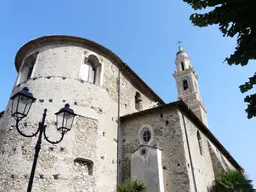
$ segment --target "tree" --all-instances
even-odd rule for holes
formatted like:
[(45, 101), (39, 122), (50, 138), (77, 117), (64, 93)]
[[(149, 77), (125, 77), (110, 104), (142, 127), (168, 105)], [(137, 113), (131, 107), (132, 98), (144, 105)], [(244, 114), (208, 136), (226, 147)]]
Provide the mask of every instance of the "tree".
[(125, 184), (117, 186), (117, 191), (120, 192), (146, 192), (147, 190), (146, 186), (144, 184), (137, 180), (133, 180), (135, 181), (127, 181)]
[[(256, 0), (182, 0), (192, 6), (193, 10), (200, 10), (210, 8), (210, 11), (201, 14), (195, 13), (190, 16), (190, 19), (195, 26), (204, 27), (215, 24), (219, 25), (219, 29), (223, 34), (223, 36), (231, 37), (235, 37), (237, 40), (237, 45), (235, 49), (234, 53), (225, 59), (229, 65), (239, 65), (243, 66), (247, 65), (249, 60), (253, 60), (256, 59), (256, 18), (255, 20), (256, 13), (254, 9), (256, 5)], [(249, 119), (256, 116), (256, 94), (251, 95), (247, 95), (244, 100), (247, 104), (246, 112)], [(256, 73), (248, 79), (250, 80), (239, 87), (241, 92), (243, 93), (251, 90), (256, 83)]]
[(211, 190), (214, 192), (254, 192), (256, 191), (253, 187), (251, 183), (252, 181), (248, 179), (245, 175), (237, 171), (231, 171), (227, 172), (224, 172), (218, 175), (213, 185)]

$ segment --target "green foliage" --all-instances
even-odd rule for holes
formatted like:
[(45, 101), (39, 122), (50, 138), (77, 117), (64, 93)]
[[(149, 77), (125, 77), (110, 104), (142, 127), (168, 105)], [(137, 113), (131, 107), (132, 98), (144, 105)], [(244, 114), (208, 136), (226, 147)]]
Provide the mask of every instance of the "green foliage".
[[(244, 100), (247, 104), (248, 102), (248, 108), (246, 110), (247, 114), (248, 112), (248, 117), (249, 119), (256, 116), (256, 94), (252, 94), (254, 95), (247, 95)], [(255, 72), (254, 76), (249, 78), (249, 81), (239, 87), (241, 92), (243, 93), (249, 91), (247, 90), (251, 90), (256, 83), (256, 74)]]
[(248, 179), (245, 175), (237, 171), (230, 171), (228, 172), (224, 172), (217, 176), (212, 188), (211, 191), (216, 192), (255, 192), (256, 190), (254, 190), (252, 185), (251, 183), (252, 181)]
[(146, 186), (144, 184), (137, 180), (133, 180), (135, 181), (129, 181), (122, 185), (117, 186), (117, 191), (120, 192), (146, 192), (147, 190)]
[[(195, 26), (204, 27), (215, 24), (219, 26), (220, 31), (222, 32), (224, 36), (237, 38), (237, 45), (235, 49), (234, 53), (225, 59), (229, 65), (239, 65), (243, 66), (247, 65), (249, 60), (253, 60), (256, 59), (256, 21), (255, 19), (256, 13), (254, 9), (256, 5), (256, 1), (252, 0), (182, 0), (192, 6), (193, 10), (199, 10), (203, 9), (210, 8), (210, 12), (202, 13), (203, 14), (195, 13), (191, 15), (190, 19)], [(256, 95), (246, 96), (245, 100), (248, 104), (248, 108), (246, 110), (249, 119), (256, 116)], [(251, 90), (256, 83), (256, 74), (252, 77), (248, 79), (251, 80), (240, 86), (241, 93), (247, 92), (250, 88)]]
[(120, 192), (129, 192), (130, 191), (128, 187), (129, 186), (124, 185), (120, 185), (118, 186), (117, 187), (117, 191)]

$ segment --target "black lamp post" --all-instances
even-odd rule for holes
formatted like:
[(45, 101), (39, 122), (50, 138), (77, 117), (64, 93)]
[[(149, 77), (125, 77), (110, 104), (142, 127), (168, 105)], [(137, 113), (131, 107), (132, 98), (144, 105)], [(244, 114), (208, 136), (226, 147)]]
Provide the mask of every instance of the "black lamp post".
[(45, 109), (43, 115), (42, 120), (43, 121), (39, 123), (38, 129), (33, 133), (29, 135), (26, 134), (22, 132), (19, 128), (19, 122), (28, 115), (30, 109), (33, 103), (34, 101), (35, 103), (36, 98), (34, 98), (32, 93), (29, 92), (28, 88), (25, 87), (25, 88), (11, 97), (12, 103), (12, 110), (11, 115), (16, 121), (16, 128), (17, 130), (22, 136), (27, 137), (32, 137), (36, 136), (39, 132), (39, 136), (35, 147), (35, 151), (33, 165), (31, 171), (27, 192), (31, 192), (32, 188), (37, 161), (41, 147), (42, 135), (44, 135), (44, 137), (49, 143), (54, 144), (60, 143), (63, 139), (65, 134), (69, 131), (71, 130), (74, 119), (76, 115), (73, 110), (69, 108), (69, 104), (66, 104), (64, 108), (61, 109), (56, 113), (55, 114), (57, 118), (57, 129), (60, 133), (61, 135), (60, 139), (56, 141), (51, 141), (46, 135), (46, 131), (45, 133), (46, 128), (45, 121), (47, 109)]

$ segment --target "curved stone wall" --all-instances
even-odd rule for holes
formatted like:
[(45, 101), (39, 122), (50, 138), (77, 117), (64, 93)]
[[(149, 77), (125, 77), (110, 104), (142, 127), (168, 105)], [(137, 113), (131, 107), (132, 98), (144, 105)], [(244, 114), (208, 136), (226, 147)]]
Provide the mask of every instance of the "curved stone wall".
[[(42, 147), (38, 161), (33, 188), (33, 191), (59, 191), (63, 192), (94, 191), (115, 191), (117, 179), (122, 173), (117, 171), (118, 161), (121, 157), (121, 142), (118, 150), (118, 123), (120, 115), (137, 112), (135, 105), (135, 98), (136, 92), (140, 93), (142, 101), (140, 101), (144, 109), (164, 103), (122, 60), (108, 49), (92, 41), (77, 37), (58, 35), (41, 37), (31, 41), (24, 45), (18, 52), (15, 59), (15, 66), (19, 73), (13, 89), (12, 95), (27, 86), (37, 99), (33, 105), (28, 116), (21, 121), (20, 127), (30, 133), (34, 131), (42, 117), (44, 109), (48, 109), (46, 124), (47, 124), (47, 133), (50, 139), (55, 140), (60, 136), (56, 130), (56, 122), (54, 114), (68, 102), (78, 115), (75, 119), (72, 130), (65, 135), (64, 139), (60, 144), (52, 145), (43, 140)], [(11, 116), (11, 105), (9, 101), (0, 125), (0, 191), (26, 191), (33, 159), (34, 149), (37, 138), (25, 138), (18, 134), (14, 126), (15, 122)], [(96, 76), (95, 84), (86, 82), (81, 73), (82, 64), (90, 58), (94, 59), (100, 67), (100, 76)], [(21, 63), (34, 62), (33, 58), (37, 58), (32, 71), (28, 66), (25, 70)], [(25, 80), (27, 76), (31, 78)]]
[[(31, 132), (38, 126), (38, 123), (41, 119), (44, 108), (48, 109), (46, 124), (48, 125), (46, 129), (50, 139), (57, 140), (59, 136), (56, 130), (55, 119), (54, 113), (64, 106), (65, 103), (69, 103), (71, 107), (78, 115), (75, 120), (72, 130), (65, 135), (64, 139), (60, 144), (54, 145), (50, 144), (43, 140), (34, 181), (33, 191), (112, 191), (116, 188), (117, 148), (116, 136), (117, 134), (117, 102), (109, 97), (109, 92), (105, 89), (106, 85), (96, 85), (85, 82), (79, 79), (79, 72), (84, 59), (85, 54), (94, 54), (99, 60), (104, 68), (105, 63), (111, 64), (116, 68), (108, 59), (83, 47), (70, 44), (54, 44), (40, 47), (39, 45), (34, 51), (39, 51), (31, 78), (26, 81), (19, 84), (19, 77), (16, 83), (12, 94), (20, 91), (23, 87), (27, 86), (37, 99), (32, 107), (28, 117), (24, 118), (20, 123), (20, 127), (24, 130)], [(4, 123), (1, 133), (0, 158), (0, 191), (25, 191), (27, 186), (33, 159), (34, 149), (37, 138), (25, 138), (18, 134), (14, 126), (15, 123), (10, 114), (11, 106), (9, 101), (3, 121)], [(73, 161), (78, 158), (86, 159), (91, 163), (89, 168), (86, 163), (81, 165)], [(116, 88), (116, 85), (108, 85)]]

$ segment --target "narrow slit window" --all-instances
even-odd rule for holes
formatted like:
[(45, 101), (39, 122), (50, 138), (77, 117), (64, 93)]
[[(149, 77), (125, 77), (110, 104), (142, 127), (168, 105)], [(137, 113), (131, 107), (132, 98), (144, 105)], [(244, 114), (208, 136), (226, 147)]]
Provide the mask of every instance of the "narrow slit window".
[(94, 62), (90, 60), (88, 61), (89, 65), (89, 69), (88, 82), (92, 83), (93, 84), (97, 83), (96, 82), (96, 67)]
[(181, 62), (181, 68), (183, 72), (185, 70), (184, 66), (184, 62)]
[(30, 55), (25, 58), (23, 63), (22, 66), (21, 71), (20, 69), (19, 83), (21, 83), (31, 78), (32, 76), (32, 75), (34, 68), (35, 63), (36, 63), (38, 52), (36, 52)]
[(201, 135), (200, 134), (198, 130), (197, 133), (197, 137), (199, 149), (200, 154), (203, 155), (202, 141)]
[(188, 81), (187, 80), (183, 80), (183, 89), (186, 90), (188, 89)]
[(135, 97), (135, 109), (139, 111), (142, 110), (142, 100), (141, 96), (139, 92), (136, 92)]
[(34, 63), (32, 66), (29, 66), (28, 74), (27, 79), (30, 79), (31, 78), (34, 67)]

